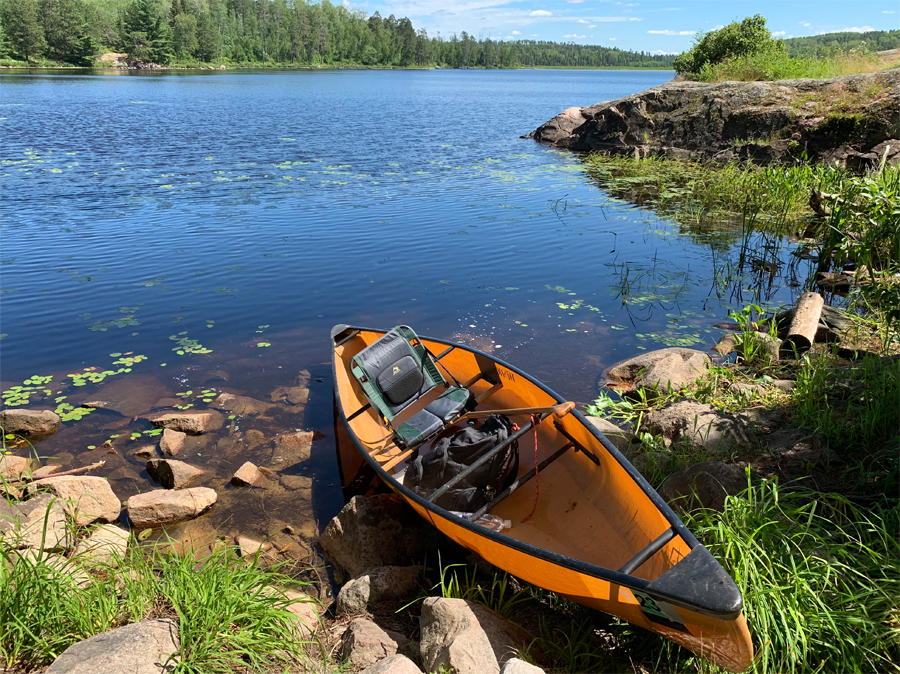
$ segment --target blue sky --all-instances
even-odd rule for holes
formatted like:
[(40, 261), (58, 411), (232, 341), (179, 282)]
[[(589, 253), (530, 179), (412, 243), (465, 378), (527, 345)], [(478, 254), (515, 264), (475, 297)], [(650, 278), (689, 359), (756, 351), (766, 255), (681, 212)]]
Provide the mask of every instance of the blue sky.
[(464, 30), (477, 37), (497, 39), (534, 39), (594, 44), (625, 49), (678, 53), (691, 47), (696, 32), (712, 30), (737, 19), (758, 13), (768, 18), (768, 26), (778, 37), (806, 36), (839, 31), (887, 30), (900, 28), (900, 2), (895, 0), (511, 0), (366, 0), (358, 3), (344, 0), (344, 4), (372, 14), (377, 10), (384, 16), (410, 17), (416, 28), (426, 28), (431, 37), (438, 32), (445, 37)]

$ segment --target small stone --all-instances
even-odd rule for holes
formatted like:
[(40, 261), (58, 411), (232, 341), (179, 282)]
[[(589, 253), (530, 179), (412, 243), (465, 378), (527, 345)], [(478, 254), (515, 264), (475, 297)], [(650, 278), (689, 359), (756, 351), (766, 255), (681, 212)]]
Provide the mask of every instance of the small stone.
[(185, 462), (169, 459), (155, 459), (147, 462), (146, 469), (153, 480), (167, 489), (181, 489), (190, 487), (206, 472)]
[(241, 557), (253, 557), (261, 553), (265, 553), (272, 548), (271, 543), (262, 541), (246, 536), (240, 535), (235, 538), (235, 542), (240, 550)]
[(20, 434), (28, 436), (38, 436), (42, 437), (52, 435), (59, 429), (61, 421), (59, 416), (51, 410), (7, 409), (0, 413), (0, 425), (5, 433)]
[(346, 583), (338, 594), (336, 612), (338, 616), (365, 612), (368, 607), (386, 599), (405, 596), (416, 589), (419, 572), (418, 567), (385, 566), (371, 569), (361, 576)]
[(317, 609), (318, 603), (310, 596), (294, 590), (287, 590), (283, 593), (288, 599), (293, 601), (286, 607), (295, 617), (295, 625), (299, 638), (305, 639), (316, 633), (321, 631), (322, 627), (319, 612)]
[(169, 619), (162, 619), (130, 624), (95, 636), (74, 644), (68, 648), (50, 665), (45, 674), (97, 674), (101, 672), (137, 674), (167, 674), (173, 671), (179, 659), (175, 654), (180, 648), (178, 624)]
[(185, 445), (186, 441), (186, 433), (166, 428), (163, 432), (160, 441), (160, 449), (163, 455), (169, 457), (175, 456), (181, 452)]
[(499, 674), (544, 674), (544, 670), (538, 667), (518, 658), (510, 658), (503, 666)]
[(352, 621), (343, 634), (341, 640), (341, 655), (344, 660), (351, 663), (355, 668), (365, 668), (386, 657), (396, 654), (399, 647), (406, 643), (407, 639), (398, 633), (384, 630), (371, 620), (359, 618)]
[(83, 563), (87, 557), (92, 563), (101, 564), (109, 563), (117, 559), (121, 559), (126, 553), (129, 540), (129, 533), (113, 524), (105, 524), (97, 527), (88, 538), (78, 542), (75, 551), (75, 556), (81, 557)]
[(26, 487), (26, 494), (33, 494), (48, 490), (62, 500), (67, 514), (72, 517), (77, 526), (84, 526), (98, 520), (110, 522), (117, 520), (121, 509), (120, 501), (104, 478), (92, 476), (61, 476), (34, 481)]
[(729, 333), (722, 336), (713, 348), (713, 350), (723, 356), (727, 355), (734, 351), (737, 345), (736, 337), (734, 333)]
[(231, 479), (232, 484), (238, 486), (245, 486), (264, 487), (267, 481), (265, 477), (257, 466), (251, 462), (247, 461), (235, 472)]
[(127, 503), (128, 514), (133, 526), (139, 529), (167, 524), (199, 516), (216, 502), (218, 494), (212, 489), (201, 487), (194, 487), (189, 489), (175, 490), (155, 490), (130, 497)]
[(0, 479), (5, 480), (19, 480), (22, 475), (30, 474), (32, 462), (28, 458), (10, 455), (0, 457)]
[(224, 419), (223, 415), (215, 410), (189, 411), (170, 412), (148, 416), (147, 419), (157, 427), (178, 431), (192, 435), (200, 435), (205, 432), (218, 429), (222, 426)]
[(422, 674), (421, 670), (407, 657), (398, 653), (382, 659), (364, 670), (359, 674)]

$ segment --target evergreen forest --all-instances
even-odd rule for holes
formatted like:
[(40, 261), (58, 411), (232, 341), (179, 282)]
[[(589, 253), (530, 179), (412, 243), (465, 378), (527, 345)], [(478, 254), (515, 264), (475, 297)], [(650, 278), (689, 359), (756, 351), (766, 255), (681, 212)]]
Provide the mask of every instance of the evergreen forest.
[(333, 67), (337, 66), (491, 68), (544, 67), (631, 68), (671, 69), (673, 57), (597, 46), (527, 40), (505, 41), (478, 39), (464, 31), (448, 37), (428, 35), (425, 29), (416, 29), (408, 18), (383, 17), (322, 0), (314, 3), (303, 0), (0, 0), (0, 60), (11, 61), (92, 66), (98, 54), (111, 51), (127, 54), (130, 59), (168, 65), (228, 64), (233, 65)]

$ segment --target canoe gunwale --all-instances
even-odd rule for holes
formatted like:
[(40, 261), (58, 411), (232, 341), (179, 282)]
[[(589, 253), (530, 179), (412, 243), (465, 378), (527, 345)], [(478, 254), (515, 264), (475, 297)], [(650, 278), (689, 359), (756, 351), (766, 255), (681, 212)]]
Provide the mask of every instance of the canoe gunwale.
[[(658, 591), (654, 586), (659, 580), (650, 581), (574, 558), (509, 537), (461, 518), (425, 499), (394, 479), (363, 446), (350, 426), (342, 404), (336, 404), (336, 410), (355, 447), (378, 476), (395, 491), (430, 512), (478, 535), (523, 553), (571, 570), (656, 597), (670, 603), (717, 619), (735, 620), (742, 614), (743, 603), (739, 591), (737, 603), (719, 609), (685, 600), (685, 598)], [(604, 447), (628, 474), (663, 515), (675, 533), (681, 537), (692, 552), (709, 555), (706, 550), (644, 478), (609, 440), (576, 409), (570, 412)], [(557, 393), (527, 373), (503, 360), (468, 346), (423, 335), (421, 339), (464, 350), (485, 357), (524, 378), (560, 403), (565, 402)], [(360, 327), (343, 324), (332, 328), (332, 373), (335, 383), (337, 379), (336, 337), (347, 330), (385, 334), (385, 329)]]

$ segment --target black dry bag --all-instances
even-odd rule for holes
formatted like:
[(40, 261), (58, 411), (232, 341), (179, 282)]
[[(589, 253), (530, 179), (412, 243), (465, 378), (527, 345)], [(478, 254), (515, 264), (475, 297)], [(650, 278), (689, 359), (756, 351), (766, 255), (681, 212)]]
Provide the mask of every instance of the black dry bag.
[[(429, 452), (421, 454), (410, 463), (404, 478), (404, 485), (426, 498), (451, 479), (468, 468), (509, 437), (513, 430), (513, 423), (505, 416), (493, 414), (479, 428), (467, 427), (450, 436), (439, 439)], [(515, 441), (509, 445), (442, 495), (434, 504), (447, 510), (473, 512), (488, 502), (514, 478), (518, 469), (518, 447)]]

